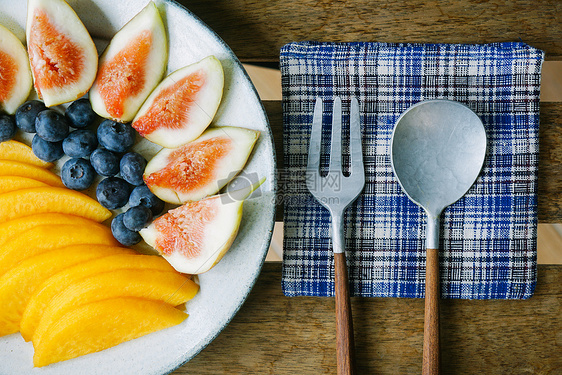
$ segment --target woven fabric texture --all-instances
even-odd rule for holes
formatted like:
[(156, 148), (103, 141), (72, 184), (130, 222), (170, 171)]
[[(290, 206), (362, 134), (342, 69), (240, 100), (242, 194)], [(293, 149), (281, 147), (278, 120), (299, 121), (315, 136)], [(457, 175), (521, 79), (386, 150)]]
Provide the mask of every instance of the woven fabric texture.
[[(448, 99), (464, 103), (479, 116), (485, 127), (488, 139), (487, 154), (483, 169), (475, 184), (463, 198), (447, 208), (441, 215), (441, 285), (443, 298), (489, 299), (522, 299), (532, 296), (536, 282), (537, 181), (540, 75), (544, 53), (523, 43), (500, 43), (481, 45), (437, 44), (335, 43), (300, 42), (283, 46), (280, 56), (283, 96), (284, 155), (285, 168), (281, 171), (279, 191), (284, 201), (284, 250), (282, 288), (286, 296), (332, 296), (334, 292), (334, 266), (331, 248), (329, 212), (318, 203), (307, 190), (305, 182), (309, 138), (315, 99), (319, 96), (324, 99), (324, 124), (331, 124), (331, 104), (335, 96), (341, 96), (343, 103), (344, 154), (347, 150), (345, 134), (348, 130), (350, 97), (356, 97), (360, 104), (366, 183), (363, 193), (347, 211), (344, 222), (351, 295), (378, 297), (423, 297), (425, 269), (425, 213), (402, 192), (392, 171), (389, 153), (392, 131), (399, 116), (413, 104), (429, 99)], [(322, 132), (325, 143), (329, 142), (330, 127), (325, 125)], [(328, 158), (322, 158), (325, 168)]]

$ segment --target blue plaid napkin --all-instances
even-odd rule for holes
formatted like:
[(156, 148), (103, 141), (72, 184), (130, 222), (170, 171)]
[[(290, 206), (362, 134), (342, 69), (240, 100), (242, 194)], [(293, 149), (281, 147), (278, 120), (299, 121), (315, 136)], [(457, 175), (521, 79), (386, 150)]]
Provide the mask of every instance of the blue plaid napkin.
[[(350, 97), (356, 96), (360, 102), (366, 181), (364, 192), (348, 210), (345, 218), (347, 255), (352, 295), (382, 297), (423, 297), (425, 265), (425, 213), (402, 192), (391, 168), (389, 153), (392, 130), (401, 113), (417, 102), (428, 99), (443, 98), (458, 101), (473, 109), (483, 122), (488, 136), (488, 152), (482, 173), (467, 195), (443, 212), (441, 231), (441, 275), (442, 297), (476, 299), (520, 299), (532, 296), (536, 281), (536, 191), (538, 150), (540, 74), (544, 53), (523, 43), (500, 43), (481, 45), (439, 44), (333, 43), (302, 42), (288, 44), (281, 49), (285, 165), (280, 190), (284, 195), (284, 250), (282, 288), (286, 296), (332, 296), (334, 289), (334, 269), (331, 249), (329, 213), (310, 194), (305, 185), (308, 145), (314, 102), (318, 95), (325, 100), (324, 122), (331, 123), (331, 102), (335, 96), (342, 96), (345, 134)], [(329, 129), (325, 129), (324, 139), (329, 140)]]

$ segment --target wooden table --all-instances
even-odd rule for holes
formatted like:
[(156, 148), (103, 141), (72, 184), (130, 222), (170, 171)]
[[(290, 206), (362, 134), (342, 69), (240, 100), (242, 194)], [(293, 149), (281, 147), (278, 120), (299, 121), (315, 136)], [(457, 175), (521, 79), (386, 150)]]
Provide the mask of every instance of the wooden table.
[[(221, 36), (243, 62), (278, 64), (280, 47), (288, 42), (305, 40), (342, 41), (484, 43), (521, 40), (546, 52), (546, 64), (550, 71), (562, 68), (562, 0), (358, 0), (348, 1), (308, 0), (231, 0), (225, 1), (183, 0), (179, 0)], [(266, 263), (256, 285), (245, 304), (224, 331), (201, 353), (174, 373), (181, 374), (335, 374), (335, 342), (334, 301), (330, 298), (286, 298), (281, 293), (281, 263)], [(562, 266), (539, 265), (537, 293), (530, 299), (523, 301), (484, 301), (442, 300), (442, 348), (444, 374), (562, 374)], [(358, 374), (420, 374), (423, 330), (423, 301), (413, 299), (352, 298), (356, 340)], [(562, 105), (559, 98), (551, 102), (541, 102), (539, 186), (539, 221), (545, 223), (562, 222)], [(282, 167), (282, 130), (280, 101), (264, 103), (273, 130), (280, 167)]]

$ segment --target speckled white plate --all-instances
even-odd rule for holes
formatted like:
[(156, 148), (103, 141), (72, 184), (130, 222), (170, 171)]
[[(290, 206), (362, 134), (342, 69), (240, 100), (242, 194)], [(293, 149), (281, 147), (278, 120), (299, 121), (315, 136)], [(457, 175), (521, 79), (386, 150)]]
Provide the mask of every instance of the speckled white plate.
[[(274, 222), (275, 200), (275, 161), (272, 137), (266, 116), (257, 94), (242, 66), (228, 46), (211, 30), (195, 16), (177, 3), (161, 0), (156, 2), (167, 26), (169, 37), (169, 56), (168, 73), (213, 54), (221, 61), (225, 72), (225, 89), (221, 105), (214, 121), (216, 125), (240, 126), (260, 130), (261, 136), (251, 157), (244, 170), (245, 175), (266, 177), (266, 181), (244, 205), (243, 217), (239, 233), (232, 247), (218, 265), (199, 277), (201, 288), (197, 296), (185, 305), (189, 316), (182, 324), (127, 342), (103, 351), (41, 368), (33, 368), (32, 362), (33, 350), (32, 344), (24, 342), (19, 333), (0, 338), (0, 374), (136, 374), (162, 374), (171, 372), (192, 358), (214, 339), (229, 322), (241, 306), (251, 289), (262, 267), (269, 245)], [(82, 20), (101, 50), (121, 27), (147, 4), (148, 0), (67, 0)], [(0, 0), (0, 23), (10, 29), (24, 42), (25, 36), (26, 1)], [(150, 154), (157, 150), (151, 144), (141, 144), (136, 147)]]

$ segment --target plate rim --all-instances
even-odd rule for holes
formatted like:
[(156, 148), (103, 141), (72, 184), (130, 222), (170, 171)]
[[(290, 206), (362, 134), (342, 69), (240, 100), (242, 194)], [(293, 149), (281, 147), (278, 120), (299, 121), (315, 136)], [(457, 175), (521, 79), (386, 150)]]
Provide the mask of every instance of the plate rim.
[[(196, 22), (214, 36), (229, 55), (243, 75), (246, 80), (250, 83), (250, 87), (258, 100), (261, 111), (264, 117), (266, 127), (268, 142), (270, 143), (272, 151), (273, 166), (272, 171), (273, 181), (271, 181), (273, 197), (277, 197), (277, 161), (275, 145), (273, 135), (267, 114), (264, 107), (263, 102), (260, 98), (256, 88), (247, 72), (244, 68), (241, 62), (229, 45), (210, 27), (205, 22), (189, 9), (185, 6), (173, 0), (161, 0), (187, 14)], [(240, 302), (236, 307), (233, 313), (215, 333), (204, 343), (191, 353), (186, 355), (180, 363), (172, 366), (163, 374), (169, 374), (173, 372), (186, 364), (199, 354), (213, 342), (230, 323), (238, 313), (246, 301), (249, 295), (253, 289), (263, 268), (269, 247), (263, 252), (259, 267), (255, 270), (255, 274), (252, 281), (244, 293)], [(270, 244), (275, 223), (275, 217), (276, 205), (274, 204), (270, 214), (270, 228), (266, 235), (266, 239), (265, 243)]]

